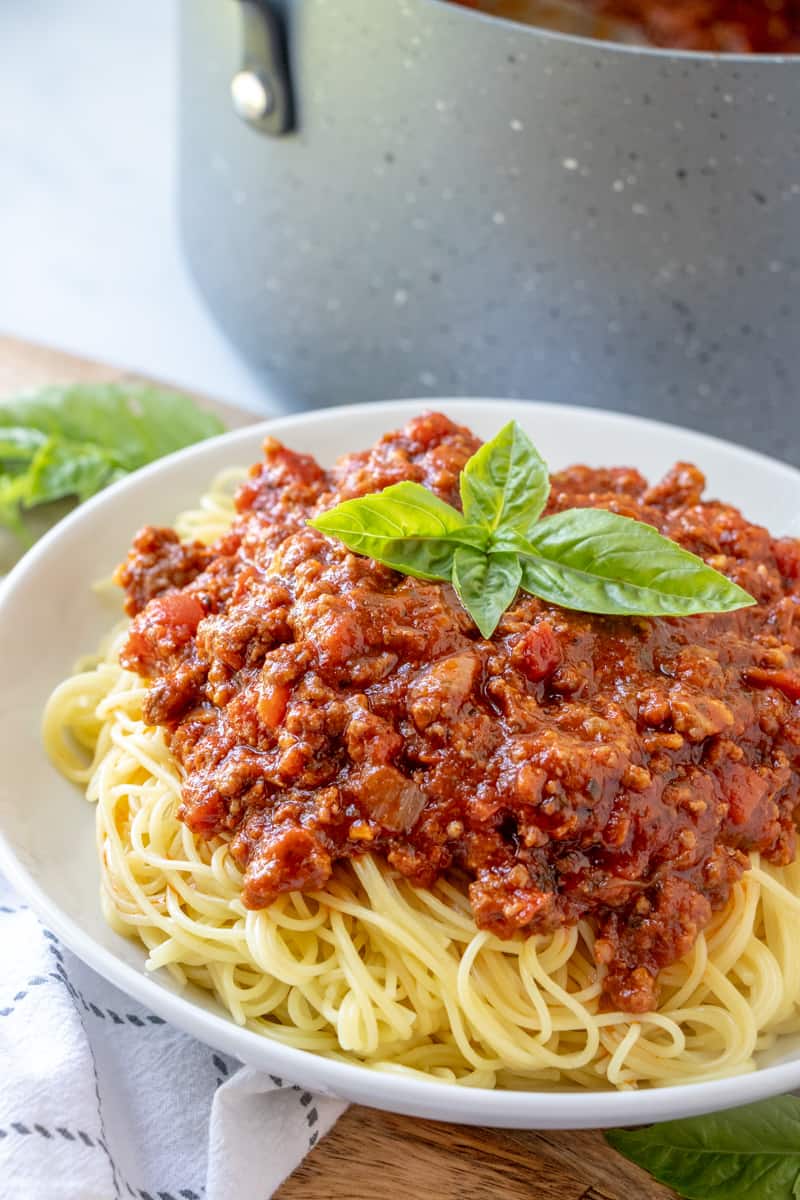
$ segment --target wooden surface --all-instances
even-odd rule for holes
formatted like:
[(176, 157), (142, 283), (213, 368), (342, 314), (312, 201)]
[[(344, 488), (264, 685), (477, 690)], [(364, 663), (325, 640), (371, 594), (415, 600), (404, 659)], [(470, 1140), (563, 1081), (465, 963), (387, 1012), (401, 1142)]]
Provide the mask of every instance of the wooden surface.
[[(396, 1196), (403, 1200), (570, 1200), (673, 1200), (674, 1195), (612, 1151), (598, 1132), (535, 1132), (482, 1129), (411, 1119), (353, 1105), (275, 1195), (278, 1200), (377, 1200)], [(106, 381), (121, 377), (115, 369), (0, 336), (0, 399), (31, 387), (77, 381)], [(255, 418), (211, 399), (206, 401), (230, 426), (247, 424)]]
[(609, 1149), (598, 1131), (546, 1132), (508, 1131), (467, 1127), (406, 1118), (353, 1105), (276, 1193), (275, 1200), (392, 1200), (548, 1200), (673, 1200), (674, 1194)]

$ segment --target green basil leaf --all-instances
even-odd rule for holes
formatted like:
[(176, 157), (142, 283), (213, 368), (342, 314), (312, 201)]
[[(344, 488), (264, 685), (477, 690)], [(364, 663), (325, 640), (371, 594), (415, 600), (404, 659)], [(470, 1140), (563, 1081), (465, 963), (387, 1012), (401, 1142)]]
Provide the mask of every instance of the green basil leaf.
[(646, 1128), (608, 1131), (605, 1137), (614, 1148), (688, 1200), (796, 1200), (800, 1195), (800, 1100), (792, 1096), (783, 1097), (703, 1117), (672, 1121)]
[(23, 504), (28, 507), (73, 495), (83, 501), (108, 483), (117, 470), (113, 461), (106, 452), (93, 445), (81, 445), (51, 436), (37, 453), (31, 464)]
[(513, 601), (520, 585), (521, 569), (519, 557), (512, 553), (486, 553), (469, 546), (458, 546), (454, 552), (452, 582), (461, 602), (474, 621), (484, 638), (490, 638), (503, 614)]
[(38, 514), (32, 524), (22, 520), (26, 510), (63, 498), (82, 500), (127, 473), (156, 458), (222, 431), (224, 426), (216, 416), (199, 407), (193, 399), (159, 387), (125, 382), (116, 384), (87, 384), (48, 388), (0, 403), (0, 528), (8, 528), (24, 542), (29, 542), (62, 513)]
[(522, 588), (543, 599), (566, 608), (593, 613), (613, 615), (675, 616), (730, 611), (755, 603), (747, 592), (669, 539), (663, 537), (651, 526), (600, 509), (570, 509), (539, 521), (528, 537), (531, 555), (522, 559)]
[(484, 545), (487, 537), (481, 530), (467, 525), (462, 514), (417, 483), (406, 481), (391, 486), (380, 492), (348, 500), (308, 522), (312, 527), (343, 542), (349, 549), (409, 575), (424, 579), (449, 581), (452, 575), (454, 550), (460, 544)]
[[(0, 529), (5, 528), (11, 531), (20, 542), (26, 547), (31, 544), (31, 539), (28, 535), (20, 514), (20, 510), (27, 488), (27, 474), (18, 474), (0, 473)], [(0, 575), (4, 569), (4, 565), (0, 564)]]
[(547, 502), (550, 486), (548, 470), (531, 441), (516, 421), (512, 421), (471, 457), (461, 474), (460, 489), (464, 514), (467, 522), (485, 526), (491, 533), (503, 528), (513, 529), (525, 534), (532, 529)]
[(217, 416), (204, 410), (191, 398), (157, 386), (122, 382), (105, 384), (81, 384), (63, 387), (53, 387), (0, 403), (0, 431), (13, 427), (30, 430), (71, 442), (101, 447), (125, 471), (133, 470), (158, 457), (223, 431), (224, 426)]
[(0, 461), (7, 464), (29, 463), (35, 457), (36, 453), (47, 441), (47, 436), (36, 430), (11, 426), (6, 428), (0, 427)]
[(225, 425), (218, 416), (200, 407), (191, 397), (156, 386), (143, 386), (133, 392), (130, 401), (139, 426), (140, 446), (138, 461), (131, 463), (131, 456), (125, 451), (119, 454), (119, 465), (127, 470), (134, 469), (184, 447), (224, 432)]

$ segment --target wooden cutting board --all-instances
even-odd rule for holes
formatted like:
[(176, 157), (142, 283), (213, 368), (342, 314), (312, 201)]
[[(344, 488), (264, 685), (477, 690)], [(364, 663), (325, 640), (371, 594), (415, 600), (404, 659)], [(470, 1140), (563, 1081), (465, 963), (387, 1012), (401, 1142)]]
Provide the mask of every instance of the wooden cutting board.
[[(598, 1131), (552, 1132), (508, 1131), (460, 1126), (399, 1116), (353, 1105), (276, 1194), (277, 1200), (378, 1200), (399, 1195), (405, 1200), (537, 1200), (675, 1200), (674, 1193), (656, 1183), (609, 1148)], [(0, 401), (18, 392), (47, 384), (86, 381), (111, 381), (125, 376), (115, 368), (0, 336)], [(230, 427), (246, 425), (255, 419), (254, 415), (204, 397), (203, 403), (218, 413)]]

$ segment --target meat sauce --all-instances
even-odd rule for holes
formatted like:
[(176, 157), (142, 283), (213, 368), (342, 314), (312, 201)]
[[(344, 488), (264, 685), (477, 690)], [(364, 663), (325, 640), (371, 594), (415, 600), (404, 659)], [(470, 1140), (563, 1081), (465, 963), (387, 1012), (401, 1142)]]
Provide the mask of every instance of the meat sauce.
[(793, 860), (800, 760), (800, 542), (775, 538), (727, 504), (701, 499), (705, 478), (693, 465), (679, 464), (653, 487), (633, 468), (592, 469), (581, 465), (553, 475), (549, 510), (596, 506), (649, 523), (741, 584), (759, 604), (733, 613), (677, 619), (604, 618), (563, 610), (521, 592), (490, 640), (482, 639), (449, 585), (416, 581), (354, 554), (306, 525), (308, 517), (341, 501), (410, 478), (457, 506), (459, 471), (481, 443), (442, 415), (426, 414), (328, 471), (270, 439), (237, 496), (234, 527), (215, 546), (181, 545), (171, 529), (143, 529), (118, 572), (133, 620), (121, 662), (150, 681), (145, 717), (165, 729), (183, 773), (182, 819), (198, 836), (226, 835), (244, 872), (243, 903), (263, 908), (283, 892), (324, 886), (336, 862), (370, 851), (422, 888), (448, 872), (465, 880), (477, 925), (498, 935), (544, 933), (588, 917), (596, 930), (595, 956), (606, 968), (607, 1003), (634, 1013), (657, 1003), (659, 970), (688, 952), (713, 911), (723, 906), (755, 849), (776, 865)]

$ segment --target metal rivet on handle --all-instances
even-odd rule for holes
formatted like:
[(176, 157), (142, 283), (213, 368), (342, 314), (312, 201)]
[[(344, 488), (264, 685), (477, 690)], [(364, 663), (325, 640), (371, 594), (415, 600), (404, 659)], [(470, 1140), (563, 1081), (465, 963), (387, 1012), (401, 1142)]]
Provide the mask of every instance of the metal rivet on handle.
[(235, 111), (245, 121), (257, 121), (266, 116), (274, 107), (274, 94), (269, 84), (261, 74), (251, 69), (245, 69), (238, 72), (231, 81), (231, 95)]

